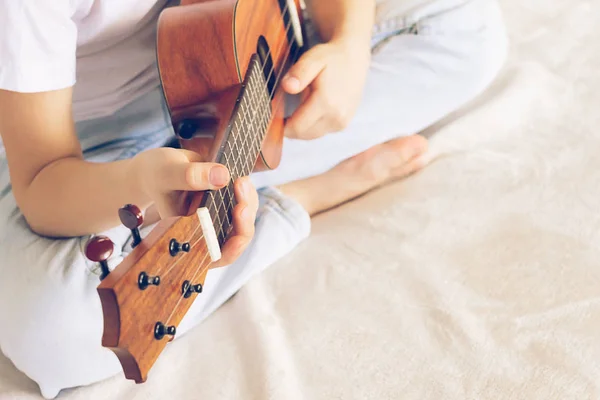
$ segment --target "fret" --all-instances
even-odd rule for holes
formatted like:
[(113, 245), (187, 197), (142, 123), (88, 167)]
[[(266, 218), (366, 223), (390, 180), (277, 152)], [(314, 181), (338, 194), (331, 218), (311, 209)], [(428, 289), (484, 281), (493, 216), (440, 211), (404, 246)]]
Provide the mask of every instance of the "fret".
[[(242, 171), (247, 172), (249, 169), (247, 164), (248, 164), (247, 158), (248, 152), (247, 144), (248, 132), (244, 132), (241, 136), (242, 137), (240, 145), (242, 151), (240, 153), (240, 160), (242, 163), (243, 168)], [(241, 109), (242, 113), (243, 121), (247, 129), (251, 129), (250, 119), (245, 118), (248, 116), (248, 111), (246, 107), (245, 109), (241, 103)], [(249, 132), (252, 133), (254, 132)]]
[[(232, 161), (233, 154), (224, 152), (225, 164), (225, 165), (230, 172), (231, 178), (232, 180), (236, 180), (240, 176), (237, 170), (237, 168), (236, 163)], [(227, 145), (228, 147), (231, 145)]]
[(235, 150), (238, 157), (235, 158), (234, 162), (236, 166), (236, 168), (239, 167), (241, 172), (237, 175), (240, 176), (242, 176), (244, 171), (243, 172), (243, 168), (240, 164), (240, 159), (239, 155), (242, 154), (241, 148), (238, 140), (234, 140), (236, 141), (233, 141), (233, 147), (237, 150)]
[(256, 112), (254, 118), (254, 127), (258, 130), (257, 134), (252, 136), (252, 149), (258, 156), (258, 150), (260, 150), (260, 146), (264, 137), (265, 132), (264, 127), (264, 122), (265, 114), (268, 110), (263, 107), (261, 107), (261, 103), (257, 92), (257, 88), (260, 83), (260, 80), (256, 78), (256, 75), (254, 75), (249, 79), (252, 83), (250, 90), (250, 96), (254, 103)]
[(230, 149), (230, 153), (228, 155), (226, 160), (227, 162), (227, 166), (230, 171), (233, 181), (244, 175), (238, 170), (239, 151), (235, 149), (235, 145), (228, 142), (228, 148)]
[[(246, 122), (246, 130), (244, 133), (242, 140), (242, 150), (243, 152), (241, 156), (244, 164), (244, 172), (249, 172), (248, 158), (249, 148), (248, 143), (249, 137), (254, 134), (252, 122), (252, 117), (249, 111), (249, 107), (246, 107), (243, 111), (244, 119)], [(250, 99), (247, 96), (246, 99)]]
[(224, 147), (223, 152), (221, 158), (221, 162), (225, 161), (224, 162), (224, 164), (230, 172), (231, 178), (234, 179), (236, 178), (233, 176), (232, 167), (232, 163), (231, 161), (233, 156), (233, 150), (231, 147), (231, 143), (227, 142)]
[(210, 204), (208, 208), (212, 219), (213, 219), (213, 224), (215, 224), (215, 230), (217, 234), (217, 238), (218, 238), (220, 243), (220, 238), (223, 234), (223, 225), (219, 216), (218, 209), (219, 211), (219, 206), (217, 206), (217, 202), (215, 200), (215, 196), (218, 191), (213, 191), (208, 193), (208, 197), (212, 204), (212, 208)]
[(232, 160), (235, 155), (231, 146), (231, 142), (228, 141), (225, 146), (223, 153), (223, 155), (226, 167), (230, 170), (231, 180), (228, 185), (218, 191), (217, 202), (220, 203), (219, 208), (216, 213), (220, 221), (222, 221), (221, 226), (219, 230), (224, 234), (221, 236), (225, 237), (232, 223), (232, 212), (235, 205), (236, 204), (233, 186), (233, 182), (235, 182), (240, 175), (237, 169), (237, 164)]
[(237, 203), (235, 199), (234, 189), (232, 185), (228, 185), (225, 189), (223, 193), (224, 211), (225, 221), (225, 225), (224, 229), (227, 234), (233, 223), (233, 209)]
[[(257, 108), (256, 104), (252, 102), (253, 98), (252, 93), (253, 95), (254, 85), (251, 85), (249, 92), (250, 96), (248, 97), (249, 101), (252, 105), (251, 120), (250, 124), (251, 124), (252, 135), (247, 137), (247, 144), (248, 152), (247, 156), (249, 159), (249, 163), (253, 163), (252, 162), (251, 158), (255, 152), (253, 144), (256, 140), (257, 135), (258, 136), (259, 132), (257, 128), (257, 122), (260, 117), (262, 111)], [(251, 164), (250, 168), (253, 166)]]
[[(256, 91), (256, 87), (258, 83), (256, 81), (255, 76), (251, 77), (251, 82), (253, 82), (253, 83), (250, 88), (250, 96), (252, 100), (257, 107), (255, 108), (259, 109), (258, 104), (259, 106), (259, 103)], [(264, 110), (259, 110), (262, 111)]]
[(233, 138), (236, 142), (237, 140), (238, 135), (239, 137), (239, 133), (241, 130), (238, 119), (236, 118), (234, 123), (235, 129), (236, 130), (232, 129), (232, 132)]
[(213, 219), (215, 229), (220, 245), (222, 245), (225, 240), (233, 221), (232, 222), (233, 214), (232, 216), (233, 209), (237, 203), (233, 194), (233, 189), (232, 184), (230, 184), (218, 191), (210, 192), (211, 203), (208, 205), (208, 209), (212, 219)]
[(260, 98), (258, 101), (258, 108), (264, 111), (259, 121), (259, 128), (260, 134), (257, 138), (256, 142), (254, 146), (255, 151), (259, 151), (263, 141), (268, 129), (268, 122), (270, 118), (270, 104), (265, 104), (265, 96), (260, 96)]
[(243, 146), (243, 140), (246, 135), (246, 131), (248, 124), (246, 120), (247, 109), (244, 102), (240, 106), (240, 112), (239, 116), (242, 127), (239, 131), (235, 142), (240, 150), (239, 155), (242, 156), (245, 152)]
[(256, 123), (259, 133), (259, 135), (254, 135), (252, 139), (252, 148), (254, 152), (257, 152), (260, 148), (261, 143), (265, 133), (264, 126), (264, 115), (266, 111), (261, 105), (260, 99), (258, 98), (257, 89), (258, 83), (256, 77), (252, 76), (250, 81), (254, 80), (254, 84), (250, 88), (251, 97), (254, 101), (256, 105), (256, 109), (259, 110)]
[(232, 129), (232, 133), (233, 139), (231, 142), (232, 146), (235, 150), (235, 151), (238, 156), (234, 160), (237, 167), (237, 163), (238, 164), (240, 156), (242, 153), (239, 144), (239, 138), (241, 134), (241, 130), (238, 119), (236, 117), (235, 124), (235, 129)]
[(264, 96), (262, 96), (262, 103), (261, 105), (264, 110), (265, 108), (265, 117), (263, 118), (264, 128), (265, 135), (268, 130), (270, 123), (272, 115), (271, 116), (270, 98), (270, 94), (268, 93), (268, 89), (266, 85), (264, 84), (262, 85), (263, 89), (262, 92)]
[[(247, 158), (251, 158), (252, 153), (254, 152), (254, 148), (253, 143), (258, 133), (256, 128), (256, 124), (259, 112), (255, 103), (253, 102), (254, 98), (254, 90), (256, 83), (255, 75), (250, 75), (250, 84), (248, 88), (248, 101), (251, 105), (251, 109), (250, 118), (249, 124), (252, 130), (252, 136), (248, 137), (246, 142), (248, 146), (248, 152), (246, 156)], [(252, 162), (249, 159), (248, 163)]]
[(219, 235), (219, 233), (222, 229), (222, 225), (218, 222), (218, 214), (217, 210), (218, 210), (214, 197), (216, 192), (210, 192), (206, 195), (208, 196), (210, 201), (207, 206), (210, 215), (214, 225), (215, 232), (217, 235), (217, 239)]
[[(226, 163), (226, 167), (229, 169), (231, 177), (230, 183), (236, 181), (238, 177), (240, 177), (239, 173), (237, 172), (237, 168), (236, 163), (232, 163), (229, 159), (230, 155), (226, 154), (225, 155)], [(225, 188), (230, 191), (229, 185)], [(231, 204), (227, 204), (225, 205), (229, 205)]]
[(265, 103), (265, 97), (267, 90), (266, 86), (263, 81), (259, 80), (253, 88), (252, 93), (254, 99), (257, 105), (257, 108), (261, 110), (261, 116), (260, 121), (261, 131), (260, 140), (262, 141), (266, 132), (264, 122), (270, 118), (270, 109), (269, 105)]
[(224, 244), (228, 231), (229, 227), (231, 226), (231, 222), (228, 218), (227, 214), (227, 210), (230, 206), (226, 201), (225, 203), (224, 194), (229, 185), (222, 189), (216, 192), (217, 201), (219, 205), (217, 212), (218, 218), (220, 222), (219, 227), (218, 237), (220, 245)]

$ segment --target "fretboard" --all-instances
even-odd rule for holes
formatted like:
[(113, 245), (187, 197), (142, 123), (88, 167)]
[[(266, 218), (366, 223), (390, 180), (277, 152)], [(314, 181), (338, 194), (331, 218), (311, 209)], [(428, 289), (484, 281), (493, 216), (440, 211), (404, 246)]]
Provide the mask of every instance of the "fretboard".
[(249, 67), (226, 133), (224, 143), (217, 157), (217, 161), (228, 168), (232, 178), (229, 184), (221, 190), (208, 192), (203, 204), (210, 212), (220, 246), (224, 244), (232, 225), (232, 212), (236, 203), (234, 192), (233, 183), (237, 178), (250, 175), (254, 167), (271, 120), (271, 97), (266, 84), (261, 64), (258, 57), (253, 57)]

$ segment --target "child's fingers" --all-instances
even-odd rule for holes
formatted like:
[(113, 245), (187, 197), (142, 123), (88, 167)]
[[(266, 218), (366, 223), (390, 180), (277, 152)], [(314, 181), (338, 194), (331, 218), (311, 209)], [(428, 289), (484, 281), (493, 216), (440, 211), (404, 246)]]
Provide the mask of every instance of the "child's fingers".
[(297, 94), (303, 91), (321, 72), (325, 68), (326, 52), (324, 51), (325, 47), (319, 46), (315, 46), (301, 57), (295, 65), (293, 65), (283, 79), (282, 84), (284, 90), (290, 94)]
[(223, 258), (218, 262), (218, 266), (228, 265), (234, 262), (243, 253), (250, 243), (255, 233), (255, 222), (258, 206), (258, 196), (249, 178), (242, 178), (235, 182), (234, 186), (236, 197), (238, 203), (233, 211), (233, 224), (234, 228), (233, 233), (224, 246), (222, 250)]
[(286, 122), (285, 129), (285, 136), (290, 138), (299, 139), (313, 139), (314, 137), (308, 134), (313, 133), (308, 130), (318, 122), (323, 115), (323, 107), (321, 107), (319, 96), (319, 92), (315, 91), (311, 95), (294, 113)]
[(258, 195), (249, 177), (245, 177), (237, 180), (234, 185), (235, 195), (238, 203), (234, 210), (234, 235), (245, 237), (252, 239), (254, 232), (254, 224), (258, 206)]
[(184, 162), (182, 163), (176, 163), (165, 166), (160, 175), (158, 185), (163, 192), (174, 191), (191, 191), (214, 190), (224, 187), (230, 181), (230, 174), (226, 167), (217, 163), (194, 163)]

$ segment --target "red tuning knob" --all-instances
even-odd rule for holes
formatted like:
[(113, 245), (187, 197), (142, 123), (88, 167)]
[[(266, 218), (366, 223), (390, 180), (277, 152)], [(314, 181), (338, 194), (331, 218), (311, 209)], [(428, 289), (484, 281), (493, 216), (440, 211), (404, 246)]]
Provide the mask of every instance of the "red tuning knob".
[(132, 247), (136, 247), (142, 240), (140, 235), (139, 228), (143, 223), (143, 216), (141, 210), (136, 205), (129, 204), (119, 209), (119, 217), (122, 224), (126, 227), (131, 230), (133, 239)]
[(114, 245), (108, 237), (104, 236), (96, 236), (88, 241), (86, 245), (85, 252), (86, 257), (90, 260), (94, 262), (99, 262), (102, 272), (100, 279), (103, 280), (110, 272), (107, 261), (113, 253), (114, 249)]

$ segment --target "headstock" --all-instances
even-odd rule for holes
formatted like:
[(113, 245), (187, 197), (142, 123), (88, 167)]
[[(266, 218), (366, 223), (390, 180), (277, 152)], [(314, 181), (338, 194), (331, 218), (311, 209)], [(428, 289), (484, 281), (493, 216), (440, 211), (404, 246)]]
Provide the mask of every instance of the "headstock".
[(143, 241), (138, 230), (143, 222), (142, 214), (134, 205), (127, 205), (118, 211), (124, 225), (133, 231), (134, 249), (112, 272), (108, 271), (107, 261), (113, 250), (113, 243), (107, 237), (95, 237), (88, 242), (85, 253), (90, 259), (103, 265), (103, 279), (97, 289), (102, 304), (104, 319), (104, 329), (102, 345), (111, 349), (120, 360), (126, 377), (139, 383), (144, 382), (150, 369), (166, 345), (176, 334), (177, 327), (194, 300), (201, 292), (207, 272), (212, 262), (204, 235), (199, 213), (188, 216), (171, 218), (160, 221)]

